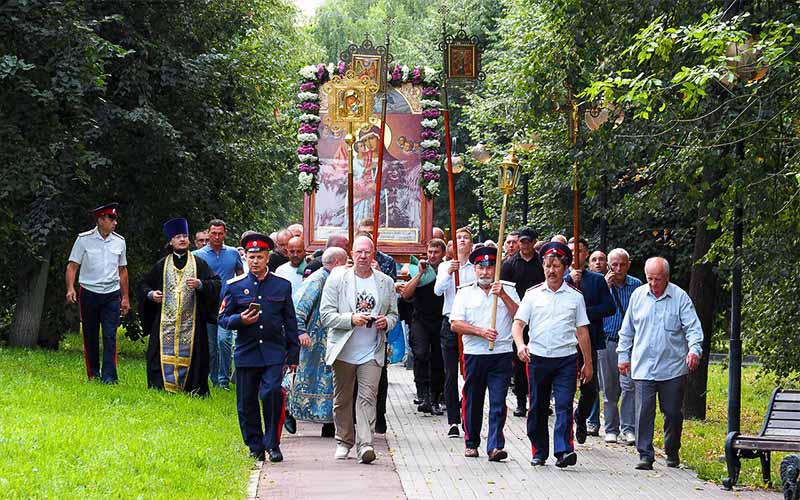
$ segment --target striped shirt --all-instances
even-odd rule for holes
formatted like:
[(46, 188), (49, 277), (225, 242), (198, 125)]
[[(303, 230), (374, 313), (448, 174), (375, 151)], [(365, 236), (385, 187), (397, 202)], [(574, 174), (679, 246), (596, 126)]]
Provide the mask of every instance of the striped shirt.
[[(624, 314), (628, 307), (631, 295), (635, 289), (643, 284), (638, 278), (626, 275), (624, 284), (621, 288), (614, 284), (611, 292), (614, 302), (616, 310), (613, 315), (603, 318), (603, 327), (606, 340), (616, 342), (618, 338), (619, 331), (622, 325)], [(620, 304), (617, 304), (617, 297), (619, 298)], [(620, 311), (620, 305), (623, 307)]]

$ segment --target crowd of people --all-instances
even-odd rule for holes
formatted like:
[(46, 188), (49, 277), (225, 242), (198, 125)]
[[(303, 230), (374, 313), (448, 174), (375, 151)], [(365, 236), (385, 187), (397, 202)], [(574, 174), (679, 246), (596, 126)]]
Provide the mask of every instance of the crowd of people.
[[(671, 281), (669, 263), (662, 257), (648, 257), (643, 268), (647, 284), (630, 275), (631, 257), (625, 249), (589, 252), (588, 242), (556, 235), (546, 242), (530, 226), (510, 233), (499, 250), (492, 241), (477, 242), (470, 227), (456, 229), (453, 241), (446, 241), (444, 231), (434, 227), (424, 258), (401, 264), (375, 247), (370, 218), (360, 221), (352, 243), (343, 234), (329, 236), (324, 249), (308, 254), (301, 224), (293, 224), (270, 235), (254, 231), (242, 233), (238, 248), (226, 245), (226, 223), (213, 218), (204, 230), (195, 232), (192, 252), (187, 219), (171, 219), (163, 225), (168, 252), (134, 285), (147, 345), (147, 386), (206, 397), (210, 384), (224, 391), (235, 385), (240, 433), (254, 458), (281, 462), (281, 431), (296, 432), (296, 420), (321, 423), (321, 436), (335, 438), (335, 459), (347, 459), (353, 449), (360, 463), (374, 462), (373, 434), (386, 432), (387, 337), (397, 327), (407, 339), (417, 393), (413, 403), (419, 413), (447, 418), (441, 430), (453, 439), (464, 437), (465, 457), (480, 457), (482, 423), (487, 392), (489, 403), (486, 454), (490, 462), (507, 459), (504, 434), (509, 388), (517, 401), (513, 416), (526, 419), (534, 466), (544, 465), (552, 453), (558, 468), (577, 464), (574, 442), (600, 435), (599, 394), (603, 397), (604, 442), (635, 445), (641, 457), (636, 469), (651, 470), (655, 459), (653, 444), (656, 396), (664, 416), (664, 443), (667, 467), (678, 467), (683, 416), (681, 409), (687, 374), (699, 366), (703, 333), (689, 295)], [(111, 203), (94, 209), (96, 227), (77, 236), (66, 270), (67, 300), (80, 306), (87, 376), (117, 383), (116, 332), (120, 318), (130, 307), (125, 239), (115, 232), (119, 206)], [(548, 417), (555, 414), (551, 454)]]

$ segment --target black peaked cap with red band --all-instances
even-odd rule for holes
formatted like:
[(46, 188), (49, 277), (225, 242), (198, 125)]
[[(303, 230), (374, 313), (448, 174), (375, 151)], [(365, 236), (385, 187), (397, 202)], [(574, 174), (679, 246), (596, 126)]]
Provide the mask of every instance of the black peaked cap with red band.
[(243, 238), (242, 238), (240, 243), (246, 252), (257, 252), (269, 250), (271, 251), (274, 247), (274, 242), (269, 236), (254, 232), (249, 234)]
[(542, 246), (539, 253), (540, 259), (543, 263), (544, 258), (551, 255), (555, 255), (566, 265), (572, 261), (572, 253), (567, 245), (559, 242), (548, 242)]
[(477, 266), (488, 266), (495, 265), (497, 257), (497, 248), (485, 246), (478, 248), (471, 253), (469, 257), (469, 262)]
[(118, 216), (118, 210), (119, 204), (115, 202), (104, 205), (99, 206), (91, 210), (95, 217), (100, 217), (105, 215), (109, 215)]

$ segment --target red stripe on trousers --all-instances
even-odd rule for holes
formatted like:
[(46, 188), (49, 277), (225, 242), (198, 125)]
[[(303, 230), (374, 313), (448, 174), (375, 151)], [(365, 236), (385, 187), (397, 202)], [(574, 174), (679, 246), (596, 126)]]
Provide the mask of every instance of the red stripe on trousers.
[[(534, 418), (536, 418), (537, 412), (532, 408), (530, 394), (530, 363), (526, 363), (526, 379), (528, 382), (528, 412), (527, 419), (531, 418), (530, 412), (531, 414), (532, 410), (534, 414)], [(532, 457), (535, 458), (536, 450), (535, 444), (531, 439), (531, 449)]]
[(466, 399), (463, 387), (461, 393), (461, 406), (463, 427), (464, 433), (464, 437), (465, 443), (469, 440), (468, 425), (467, 419), (466, 404)]
[(281, 388), (282, 395), (282, 399), (281, 416), (280, 415), (277, 431), (277, 438), (276, 442), (278, 446), (279, 445), (286, 414), (286, 396), (287, 394), (285, 389)]
[(79, 286), (78, 293), (79, 319), (80, 327), (84, 358), (87, 372), (88, 380), (94, 378), (90, 365), (87, 352), (86, 345), (85, 332), (83, 328), (82, 321), (83, 314), (82, 313), (82, 302), (81, 304), (82, 287)]

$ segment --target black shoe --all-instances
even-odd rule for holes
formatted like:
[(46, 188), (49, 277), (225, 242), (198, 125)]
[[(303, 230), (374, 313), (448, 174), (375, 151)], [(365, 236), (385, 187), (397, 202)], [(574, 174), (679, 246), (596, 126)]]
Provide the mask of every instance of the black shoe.
[(546, 459), (540, 458), (533, 458), (531, 462), (531, 465), (534, 466), (544, 466), (546, 463)]
[(444, 411), (439, 403), (435, 403), (431, 405), (432, 410), (431, 413), (436, 416), (440, 416), (444, 415)]
[(264, 461), (265, 459), (265, 450), (260, 450), (258, 451), (251, 451), (249, 455), (250, 457), (255, 459), (258, 461)]
[(417, 410), (419, 412), (428, 414), (432, 414), (432, 405), (430, 401), (431, 400), (424, 400), (418, 405)]
[(291, 415), (287, 413), (285, 416), (284, 429), (290, 434), (295, 434), (297, 431), (297, 426), (296, 419)]
[(420, 405), (422, 402), (422, 400), (417, 397), (412, 400), (412, 401), (414, 405)]
[(642, 459), (641, 458), (639, 462), (635, 467), (636, 470), (653, 470), (653, 462), (648, 460)]
[(385, 434), (387, 430), (387, 423), (385, 417), (386, 416), (378, 416), (376, 419), (375, 429), (375, 433), (380, 434)]
[(578, 417), (577, 410), (573, 415), (575, 423), (575, 437), (576, 441), (580, 444), (584, 444), (586, 442), (587, 432), (586, 424), (585, 420)]
[(527, 414), (527, 410), (525, 406), (517, 406), (516, 410), (512, 414), (516, 417), (525, 417)]
[(280, 449), (277, 446), (276, 448), (269, 450), (269, 461), (272, 462), (279, 462), (283, 461), (283, 456)]
[(669, 454), (666, 459), (666, 466), (670, 468), (677, 468), (680, 464), (680, 460), (678, 455), (670, 456)]
[(505, 450), (501, 449), (493, 449), (488, 454), (488, 460), (494, 462), (499, 462), (507, 458), (509, 454)]
[(560, 468), (564, 468), (568, 466), (574, 466), (577, 462), (577, 455), (574, 451), (567, 453), (563, 454), (560, 458), (558, 458), (556, 462), (556, 466)]
[(335, 436), (335, 425), (332, 423), (324, 423), (322, 426), (321, 433), (321, 437), (330, 438), (336, 437)]
[(451, 424), (447, 434), (448, 438), (458, 438), (460, 437), (460, 433), (459, 429), (458, 424)]

